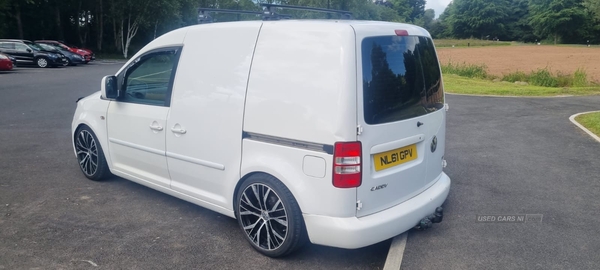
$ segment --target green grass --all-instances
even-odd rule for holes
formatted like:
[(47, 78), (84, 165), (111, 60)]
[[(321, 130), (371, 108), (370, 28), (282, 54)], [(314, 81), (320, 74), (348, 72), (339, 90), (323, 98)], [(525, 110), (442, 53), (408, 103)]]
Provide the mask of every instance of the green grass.
[(434, 39), (434, 43), (436, 47), (469, 47), (467, 46), (473, 47), (496, 46), (509, 46), (513, 43), (509, 42), (485, 40), (473, 39)]
[(540, 69), (527, 73), (522, 71), (518, 71), (503, 75), (500, 79), (496, 76), (487, 73), (487, 68), (485, 64), (479, 64), (455, 63), (451, 61), (441, 65), (442, 72), (445, 74), (452, 74), (470, 78), (485, 79), (497, 81), (504, 81), (513, 83), (518, 82), (521, 84), (530, 84), (535, 86), (552, 87), (556, 88), (557, 87), (565, 88), (570, 87), (586, 87), (593, 84), (588, 81), (586, 71), (581, 68), (577, 69), (573, 74), (563, 74), (559, 72), (555, 74), (548, 68)]
[(600, 86), (582, 87), (548, 87), (529, 85), (520, 85), (508, 82), (496, 82), (484, 79), (467, 78), (452, 74), (444, 74), (444, 84), (446, 92), (460, 94), (485, 95), (514, 96), (550, 96), (573, 95), (600, 95)]
[(592, 132), (597, 135), (600, 136), (600, 112), (595, 112), (597, 113), (592, 113), (580, 115), (575, 118), (575, 120)]
[(475, 78), (484, 79), (491, 77), (487, 73), (487, 66), (483, 64), (479, 65), (468, 64), (464, 63), (463, 64), (450, 62), (446, 64), (442, 64), (441, 69), (444, 74), (453, 74), (461, 76), (471, 78)]
[(543, 69), (539, 69), (528, 74), (521, 71), (517, 71), (512, 73), (506, 74), (502, 77), (502, 81), (513, 82), (526, 82), (532, 85), (550, 87), (583, 87), (590, 86), (590, 83), (587, 78), (587, 74), (584, 69), (578, 69), (572, 74), (563, 74), (561, 73), (553, 74), (549, 68), (545, 68)]

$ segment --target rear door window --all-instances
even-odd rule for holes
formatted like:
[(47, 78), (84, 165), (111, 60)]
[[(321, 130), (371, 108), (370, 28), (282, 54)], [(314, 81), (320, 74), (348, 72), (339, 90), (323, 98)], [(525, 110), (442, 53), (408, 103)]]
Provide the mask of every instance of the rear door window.
[(424, 115), (443, 108), (444, 99), (440, 68), (431, 38), (415, 36), (380, 36), (365, 38), (362, 42), (362, 57), (364, 116), (366, 123), (372, 125), (399, 121)]
[(14, 50), (15, 48), (14, 43), (6, 42), (0, 42), (0, 49)]

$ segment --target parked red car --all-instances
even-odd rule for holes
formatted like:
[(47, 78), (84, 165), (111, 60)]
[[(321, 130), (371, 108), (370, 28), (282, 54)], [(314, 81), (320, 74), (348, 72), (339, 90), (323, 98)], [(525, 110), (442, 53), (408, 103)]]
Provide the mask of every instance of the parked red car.
[(72, 46), (68, 46), (61, 42), (53, 40), (36, 40), (35, 43), (41, 43), (48, 44), (61, 47), (62, 48), (66, 49), (74, 53), (76, 53), (83, 56), (86, 64), (90, 61), (95, 60), (95, 55), (91, 50), (87, 49), (79, 48)]
[(0, 53), (0, 71), (8, 71), (13, 69), (13, 61), (8, 57), (10, 56)]

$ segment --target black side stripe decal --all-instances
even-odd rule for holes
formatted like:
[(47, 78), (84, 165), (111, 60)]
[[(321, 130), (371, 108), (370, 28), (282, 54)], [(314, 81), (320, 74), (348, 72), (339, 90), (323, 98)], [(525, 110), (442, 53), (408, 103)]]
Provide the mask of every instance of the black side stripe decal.
[(324, 152), (328, 154), (333, 155), (334, 146), (330, 145), (327, 145), (309, 142), (300, 141), (291, 139), (259, 134), (247, 132), (244, 131), (242, 135), (244, 140), (245, 139), (253, 140), (257, 141), (274, 144), (291, 147), (309, 150), (312, 151)]

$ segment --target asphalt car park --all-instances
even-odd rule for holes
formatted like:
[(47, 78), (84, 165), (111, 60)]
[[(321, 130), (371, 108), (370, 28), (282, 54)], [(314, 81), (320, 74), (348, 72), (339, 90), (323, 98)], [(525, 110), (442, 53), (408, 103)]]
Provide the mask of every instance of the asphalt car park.
[[(357, 250), (348, 250), (309, 245), (296, 254), (280, 259), (271, 259), (258, 254), (245, 241), (235, 220), (117, 177), (101, 182), (88, 181), (80, 172), (71, 146), (70, 125), (77, 98), (99, 91), (101, 76), (115, 73), (123, 64), (98, 61), (84, 67), (47, 69), (21, 68), (0, 75), (0, 269), (372, 269), (382, 269), (385, 263), (391, 240)], [(453, 181), (449, 197), (445, 204), (444, 221), (425, 231), (409, 231), (402, 262), (402, 269), (562, 269), (566, 268), (595, 269), (600, 261), (599, 197), (600, 193), (600, 145), (568, 121), (569, 116), (578, 112), (596, 110), (600, 107), (600, 96), (552, 98), (503, 98), (448, 95), (449, 110), (446, 158), (448, 165), (446, 171)], [(528, 215), (542, 218), (523, 222), (478, 222), (477, 216)]]

